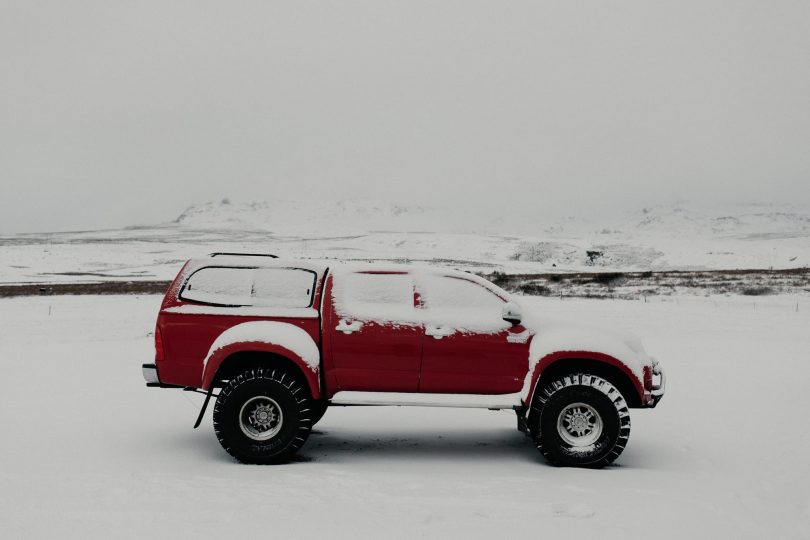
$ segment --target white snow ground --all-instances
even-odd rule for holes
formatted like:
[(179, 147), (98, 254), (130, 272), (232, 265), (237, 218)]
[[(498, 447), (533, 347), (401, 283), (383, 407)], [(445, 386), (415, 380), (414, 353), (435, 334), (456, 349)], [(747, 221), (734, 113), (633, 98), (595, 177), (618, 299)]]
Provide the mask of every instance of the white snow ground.
[[(173, 278), (183, 261), (215, 251), (271, 252), (287, 257), (432, 261), (465, 269), (522, 273), (574, 270), (631, 270), (793, 268), (810, 266), (810, 208), (785, 205), (739, 205), (722, 208), (706, 207), (694, 203), (652, 207), (603, 219), (581, 218), (556, 219), (545, 215), (497, 209), (446, 208), (396, 205), (364, 201), (309, 202), (277, 201), (270, 203), (209, 203), (189, 208), (172, 223), (116, 230), (0, 235), (0, 283), (83, 282)], [(588, 251), (603, 254), (589, 258)]]
[(607, 320), (641, 333), (648, 350), (663, 362), (669, 374), (668, 395), (655, 411), (633, 411), (630, 445), (614, 467), (599, 471), (555, 468), (545, 464), (527, 439), (515, 430), (513, 413), (460, 409), (388, 408), (337, 408), (330, 410), (303, 449), (301, 461), (283, 466), (268, 467), (236, 465), (221, 449), (212, 432), (210, 414), (199, 431), (191, 429), (201, 397), (177, 391), (145, 389), (139, 365), (152, 357), (151, 333), (159, 297), (64, 297), (0, 299), (0, 358), (5, 383), (0, 394), (2, 441), (0, 448), (0, 536), (4, 538), (234, 538), (256, 536), (271, 538), (622, 538), (809, 538), (810, 530), (810, 470), (807, 423), (810, 344), (810, 304), (802, 297), (797, 311), (795, 298), (660, 298), (648, 301), (530, 299), (551, 313), (592, 322)]

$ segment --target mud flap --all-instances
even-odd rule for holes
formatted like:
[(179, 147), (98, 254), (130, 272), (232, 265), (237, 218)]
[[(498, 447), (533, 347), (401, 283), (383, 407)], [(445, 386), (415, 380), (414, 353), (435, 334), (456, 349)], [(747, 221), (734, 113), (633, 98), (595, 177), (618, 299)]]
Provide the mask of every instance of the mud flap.
[(193, 427), (193, 429), (197, 429), (200, 425), (204, 416), (206, 410), (213, 393), (214, 387), (212, 383), (207, 393), (199, 414)]
[(525, 407), (514, 407), (517, 417), (517, 429), (521, 432), (527, 436), (531, 436), (530, 435), (527, 423), (526, 412)]

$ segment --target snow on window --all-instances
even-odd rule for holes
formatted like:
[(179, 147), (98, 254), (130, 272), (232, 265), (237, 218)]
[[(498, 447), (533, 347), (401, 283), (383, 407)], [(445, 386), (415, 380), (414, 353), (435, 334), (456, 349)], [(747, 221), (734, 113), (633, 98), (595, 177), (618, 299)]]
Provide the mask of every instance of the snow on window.
[(207, 267), (199, 270), (191, 275), (181, 294), (182, 299), (221, 305), (249, 305), (252, 282), (252, 269), (242, 268)]
[(407, 322), (415, 320), (414, 297), (414, 284), (412, 276), (408, 274), (382, 273), (364, 273), (360, 272), (341, 275), (336, 278), (334, 293), (336, 310), (343, 316), (367, 320), (392, 321)]
[(217, 305), (298, 308), (305, 308), (311, 306), (315, 277), (315, 273), (306, 270), (290, 268), (251, 268), (205, 267), (193, 273), (180, 295), (181, 299)]
[(425, 305), (427, 321), (450, 326), (458, 329), (481, 330), (502, 330), (510, 325), (501, 318), (504, 301), (491, 291), (481, 285), (463, 278), (431, 274), (420, 276), (419, 284), (424, 293), (422, 297)]
[(252, 306), (289, 307), (307, 307), (311, 305), (315, 277), (312, 272), (298, 269), (286, 268), (258, 268), (253, 271)]

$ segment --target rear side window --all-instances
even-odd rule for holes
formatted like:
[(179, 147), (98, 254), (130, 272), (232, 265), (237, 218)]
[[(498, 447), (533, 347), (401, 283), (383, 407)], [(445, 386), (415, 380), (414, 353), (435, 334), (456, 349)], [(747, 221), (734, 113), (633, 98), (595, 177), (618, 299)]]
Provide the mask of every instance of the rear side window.
[(181, 299), (219, 305), (249, 305), (252, 282), (253, 269), (241, 268), (208, 267), (200, 269), (192, 274), (187, 281), (180, 295)]
[(302, 307), (307, 307), (311, 306), (314, 287), (315, 276), (313, 272), (298, 269), (282, 268), (258, 268), (253, 271), (253, 285), (251, 293), (252, 305), (257, 306)]
[(311, 307), (312, 303), (316, 276), (312, 271), (294, 268), (255, 268), (205, 267), (193, 273), (188, 279), (180, 295), (180, 299), (222, 306), (245, 306), (299, 308)]
[(335, 281), (335, 302), (338, 313), (344, 316), (353, 317), (370, 320), (389, 321), (410, 321), (415, 317), (414, 298), (414, 282), (412, 276), (408, 274), (384, 273), (364, 273), (360, 272), (338, 276)]

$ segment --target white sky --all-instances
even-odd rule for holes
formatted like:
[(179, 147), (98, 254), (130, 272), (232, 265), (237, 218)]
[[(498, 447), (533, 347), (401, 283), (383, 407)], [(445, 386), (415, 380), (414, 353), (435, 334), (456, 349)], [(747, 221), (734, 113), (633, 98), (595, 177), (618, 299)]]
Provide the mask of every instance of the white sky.
[(680, 198), (725, 201), (810, 202), (810, 2), (798, 1), (489, 1), (242, 2), (164, 1), (0, 1), (0, 233), (106, 227), (171, 220), (188, 205), (226, 197), (237, 199), (364, 197), (431, 204), (487, 204), (500, 213), (511, 205), (535, 205), (540, 212), (597, 213)]

